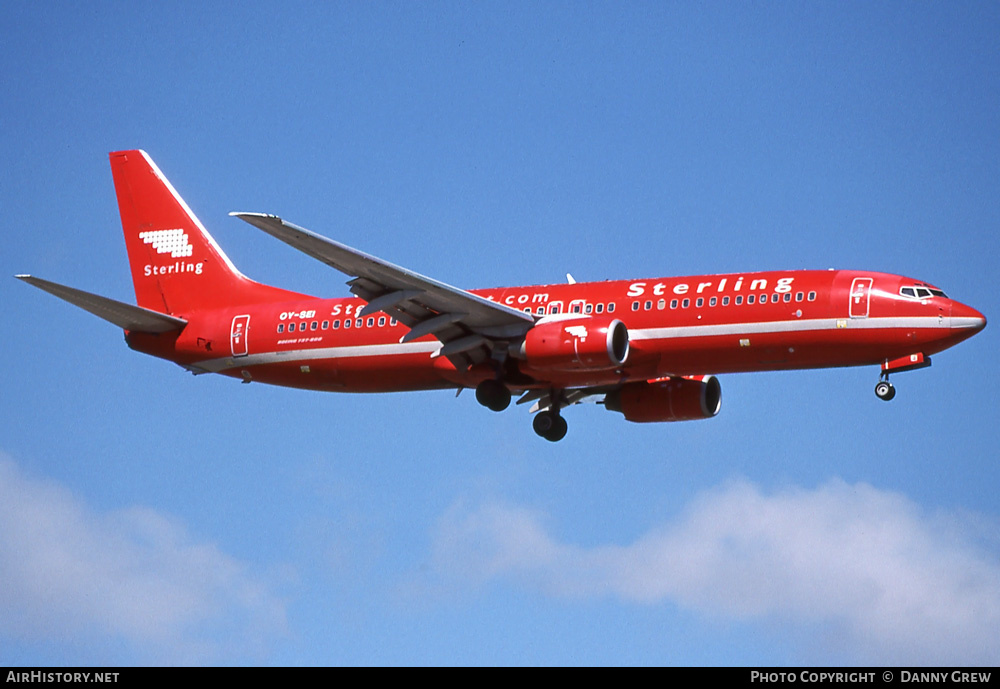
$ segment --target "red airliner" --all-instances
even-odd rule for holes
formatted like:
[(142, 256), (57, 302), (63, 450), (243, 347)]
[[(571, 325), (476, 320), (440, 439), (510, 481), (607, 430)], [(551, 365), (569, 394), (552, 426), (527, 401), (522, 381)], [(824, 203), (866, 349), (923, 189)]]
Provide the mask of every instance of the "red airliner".
[(875, 394), (885, 401), (896, 395), (888, 375), (931, 365), (930, 356), (967, 339), (985, 327), (985, 316), (926, 282), (884, 273), (844, 270), (804, 270), (575, 283), (501, 288), (465, 290), (428, 278), (300, 228), (273, 215), (246, 213), (231, 214), (346, 274), (353, 298), (317, 298), (252, 281), (240, 273), (145, 152), (136, 150), (109, 154), (138, 307), (26, 275), (17, 277), (123, 328), (130, 348), (177, 363), (195, 374), (218, 373), (244, 381), (335, 392), (372, 392), (475, 388), (478, 402), (495, 411), (505, 410), (516, 392), (520, 403), (533, 403), (535, 433), (554, 442), (567, 434), (562, 409), (593, 395), (632, 422), (668, 422), (714, 417), (721, 407), (721, 386), (713, 374), (866, 365), (882, 366)]

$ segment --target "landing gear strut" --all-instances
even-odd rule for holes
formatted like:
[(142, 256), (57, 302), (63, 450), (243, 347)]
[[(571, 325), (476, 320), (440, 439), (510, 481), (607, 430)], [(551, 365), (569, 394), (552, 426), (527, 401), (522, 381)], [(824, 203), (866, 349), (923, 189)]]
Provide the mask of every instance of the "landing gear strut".
[(540, 436), (551, 442), (557, 442), (567, 435), (568, 425), (565, 419), (555, 411), (551, 410), (548, 410), (537, 413), (533, 421), (533, 430)]
[(931, 357), (918, 352), (891, 360), (887, 359), (882, 363), (880, 381), (875, 388), (875, 394), (884, 401), (892, 400), (895, 395), (895, 389), (889, 381), (889, 373), (894, 373), (919, 369), (931, 366)]
[(875, 395), (884, 401), (889, 401), (893, 399), (896, 393), (894, 386), (888, 381), (888, 377), (886, 374), (883, 379), (875, 386)]
[(489, 379), (481, 382), (476, 389), (476, 398), (479, 403), (495, 412), (499, 412), (505, 410), (509, 405), (511, 401), (511, 394), (508, 388), (499, 381), (494, 379)]

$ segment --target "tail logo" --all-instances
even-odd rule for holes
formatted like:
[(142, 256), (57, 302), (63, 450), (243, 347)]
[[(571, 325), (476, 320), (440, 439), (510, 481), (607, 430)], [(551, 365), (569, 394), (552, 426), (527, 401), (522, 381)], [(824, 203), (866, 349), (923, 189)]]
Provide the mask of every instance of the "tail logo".
[(168, 253), (175, 258), (179, 258), (191, 256), (193, 252), (193, 248), (185, 231), (181, 229), (164, 230), (141, 232), (138, 236), (147, 244), (151, 244), (158, 254)]

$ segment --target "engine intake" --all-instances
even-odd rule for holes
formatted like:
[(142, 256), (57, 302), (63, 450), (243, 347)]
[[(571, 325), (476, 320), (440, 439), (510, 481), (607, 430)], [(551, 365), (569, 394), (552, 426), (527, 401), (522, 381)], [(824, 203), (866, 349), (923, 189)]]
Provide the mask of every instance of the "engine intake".
[(529, 368), (536, 370), (570, 371), (615, 369), (625, 364), (629, 352), (629, 336), (625, 324), (617, 319), (606, 317), (580, 317), (539, 323), (526, 333), (519, 354)]
[(622, 413), (628, 421), (640, 423), (685, 421), (715, 417), (721, 408), (721, 384), (713, 375), (688, 377), (673, 377), (655, 381), (629, 383), (605, 396), (605, 408)]

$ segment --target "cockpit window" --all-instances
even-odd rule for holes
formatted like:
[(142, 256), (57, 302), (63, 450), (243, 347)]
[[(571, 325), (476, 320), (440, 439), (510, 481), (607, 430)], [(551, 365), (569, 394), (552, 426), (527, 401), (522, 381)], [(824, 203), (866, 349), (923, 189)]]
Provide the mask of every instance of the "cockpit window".
[(937, 297), (948, 298), (942, 290), (922, 285), (915, 285), (913, 286), (905, 286), (900, 288), (900, 293), (902, 296), (914, 299), (927, 299), (933, 296)]

